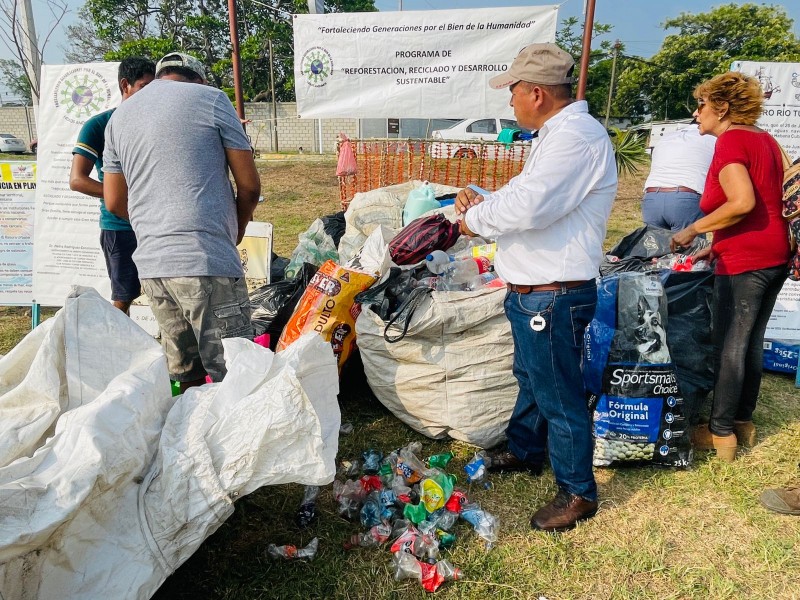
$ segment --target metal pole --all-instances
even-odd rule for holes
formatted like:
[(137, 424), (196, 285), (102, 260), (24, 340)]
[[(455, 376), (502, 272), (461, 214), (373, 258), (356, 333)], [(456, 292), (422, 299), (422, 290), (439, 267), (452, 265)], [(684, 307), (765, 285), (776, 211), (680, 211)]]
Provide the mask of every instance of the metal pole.
[(613, 49), (613, 53), (612, 68), (608, 95), (606, 107), (604, 126), (607, 130), (610, 116), (611, 106), (615, 81), (615, 75), (620, 41), (616, 39)]
[(593, 25), (595, 9), (595, 0), (587, 0), (585, 15), (583, 42), (579, 79), (576, 99), (585, 99), (585, 94), (588, 72), (591, 50), (591, 45)]
[(277, 102), (275, 94), (274, 77), (273, 54), (272, 41), (271, 43), (271, 36), (268, 40), (268, 45), (270, 69), (270, 82), (272, 105), (272, 130), (273, 134), (272, 138), (273, 144), (273, 151), (278, 152), (277, 114)]
[(243, 120), (245, 118), (241, 78), (241, 70), (239, 46), (238, 29), (236, 6), (236, 0), (228, 0), (229, 20), (230, 35), (232, 47), (232, 51), (231, 58), (232, 62), (236, 110), (239, 118)]
[[(31, 0), (23, 0), (20, 2), (21, 14), (21, 25), (23, 32), (22, 48), (23, 52), (23, 62), (26, 62), (25, 69), (28, 76), (31, 87), (32, 97), (32, 103), (38, 106), (39, 98), (41, 62), (40, 58), (33, 14), (31, 4)], [(16, 23), (11, 23), (12, 27), (15, 27)]]

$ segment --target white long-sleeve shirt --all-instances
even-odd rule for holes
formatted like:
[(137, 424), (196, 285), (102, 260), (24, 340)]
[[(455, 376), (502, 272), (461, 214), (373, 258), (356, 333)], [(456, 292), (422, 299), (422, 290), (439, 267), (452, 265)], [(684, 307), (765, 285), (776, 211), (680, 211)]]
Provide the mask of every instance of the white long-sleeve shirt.
[(666, 134), (653, 148), (650, 173), (643, 188), (686, 186), (700, 194), (703, 192), (707, 173), (709, 169), (714, 152), (717, 138), (711, 135), (700, 135), (697, 125), (691, 125), (683, 129)]
[(508, 283), (533, 285), (564, 281), (588, 280), (598, 276), (607, 224), (617, 188), (617, 176), (613, 150), (607, 132), (589, 113), (586, 101), (575, 101), (548, 120), (539, 131), (522, 172), (501, 189), (486, 196), (483, 202), (469, 209), (465, 216), (467, 227), (480, 236), (497, 238), (495, 268), (499, 276)]

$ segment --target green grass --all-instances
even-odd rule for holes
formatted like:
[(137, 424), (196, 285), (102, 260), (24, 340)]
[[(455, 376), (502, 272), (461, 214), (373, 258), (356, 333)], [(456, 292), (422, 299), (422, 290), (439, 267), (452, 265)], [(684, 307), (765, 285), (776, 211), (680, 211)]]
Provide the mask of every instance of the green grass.
[[(789, 377), (767, 374), (755, 420), (759, 430), (759, 444), (732, 464), (721, 463), (706, 453), (699, 453), (691, 470), (677, 471), (646, 468), (596, 469), (602, 505), (597, 517), (567, 534), (553, 535), (530, 531), (528, 521), (533, 511), (556, 492), (551, 471), (538, 478), (522, 474), (493, 477), (492, 490), (472, 490), (470, 495), (501, 520), (500, 538), (489, 552), (465, 524), (457, 524), (458, 541), (444, 556), (465, 573), (462, 581), (446, 584), (435, 596), (447, 599), (572, 599), (800, 598), (800, 518), (774, 515), (761, 508), (756, 498), (764, 488), (785, 485), (800, 479), (800, 396)], [(300, 485), (266, 487), (238, 501), (235, 514), (164, 584), (155, 597), (164, 600), (183, 598), (258, 599), (314, 599), (321, 598), (411, 600), (429, 597), (415, 581), (394, 581), (389, 550), (343, 550), (342, 543), (362, 528), (339, 518), (329, 485), (323, 491), (318, 504), (319, 520), (305, 532), (295, 528), (292, 518), (303, 494)], [(338, 210), (338, 192), (333, 174), (334, 161), (315, 163), (260, 163), (266, 200), (256, 215), (275, 224), (275, 248), (285, 256), (294, 246), (297, 236), (315, 218)], [(474, 450), (464, 443), (423, 438), (398, 421), (372, 397), (356, 365), (348, 365), (342, 375), (340, 397), (343, 419), (354, 424), (354, 433), (340, 438), (340, 459), (353, 459), (375, 444), (385, 451), (419, 439), (425, 456), (449, 450), (456, 454), (450, 471), (459, 474)], [(643, 174), (623, 180), (610, 224), (607, 247), (638, 225)], [(275, 562), (266, 556), (268, 543), (305, 545), (316, 535), (321, 542), (314, 562)], [(13, 345), (28, 322), (23, 314), (2, 319), (0, 344)], [(22, 323), (15, 334), (7, 326), (16, 319)]]

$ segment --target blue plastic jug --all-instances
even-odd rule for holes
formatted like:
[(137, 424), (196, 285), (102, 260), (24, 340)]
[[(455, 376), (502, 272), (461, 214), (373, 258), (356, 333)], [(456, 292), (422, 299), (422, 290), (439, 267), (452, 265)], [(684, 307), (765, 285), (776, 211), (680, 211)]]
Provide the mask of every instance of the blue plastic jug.
[(441, 208), (440, 203), (436, 200), (433, 187), (427, 180), (423, 185), (413, 190), (409, 193), (408, 198), (403, 211), (403, 226), (407, 225), (421, 215), (432, 210)]

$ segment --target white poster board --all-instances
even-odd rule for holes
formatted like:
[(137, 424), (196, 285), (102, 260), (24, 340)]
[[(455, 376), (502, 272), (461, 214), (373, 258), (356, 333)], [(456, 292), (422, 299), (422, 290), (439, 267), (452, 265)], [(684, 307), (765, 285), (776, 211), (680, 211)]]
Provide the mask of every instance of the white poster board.
[[(758, 78), (764, 92), (764, 104), (762, 116), (756, 124), (771, 133), (793, 159), (800, 157), (800, 63), (785, 63), (737, 61), (732, 64), (731, 69)], [(778, 298), (764, 337), (770, 339), (790, 341), (800, 341), (800, 283), (787, 280)]]
[(559, 7), (552, 5), (527, 7), (305, 15), (294, 15), (295, 86), (299, 117), (304, 118), (329, 118), (333, 117), (372, 118), (401, 117), (406, 118), (513, 117), (507, 90), (493, 90), (488, 87), (488, 79), (505, 71), (522, 48), (532, 43), (554, 41)]
[(99, 201), (95, 198), (71, 191), (69, 185), (72, 151), (82, 125), (91, 117), (119, 104), (120, 96), (117, 81), (118, 63), (89, 63), (81, 65), (44, 65), (42, 69), (40, 102), (38, 116), (38, 184), (36, 193), (33, 263), (33, 298), (36, 303), (51, 306), (62, 306), (73, 285), (91, 286), (106, 298), (110, 298), (110, 283), (99, 241)]
[(34, 209), (36, 187), (36, 162), (9, 162), (0, 164), (0, 304), (13, 305), (30, 305), (33, 300), (32, 278)]

